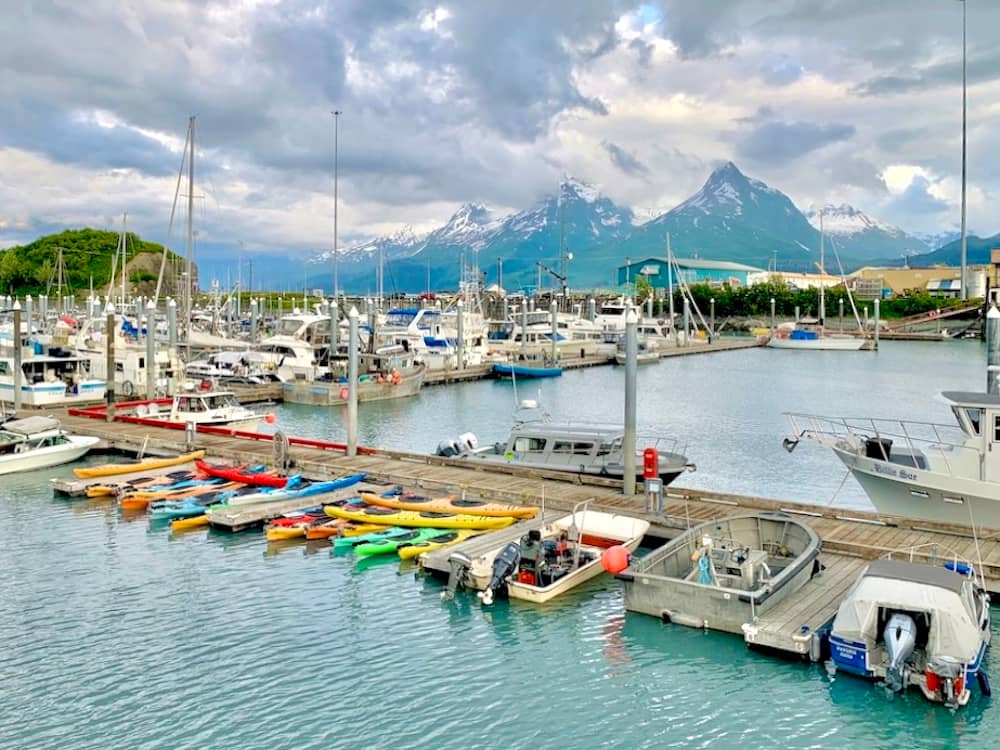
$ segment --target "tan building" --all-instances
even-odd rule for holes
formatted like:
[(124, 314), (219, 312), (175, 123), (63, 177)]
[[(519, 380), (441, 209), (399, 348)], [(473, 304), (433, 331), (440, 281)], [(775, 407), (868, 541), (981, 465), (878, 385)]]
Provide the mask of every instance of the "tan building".
[[(856, 295), (861, 298), (872, 298), (903, 294), (912, 291), (916, 291), (947, 296), (959, 296), (960, 267), (937, 266), (928, 268), (894, 268), (864, 267), (854, 272), (848, 277)], [(988, 266), (969, 266), (967, 270), (970, 297), (981, 297), (985, 295)]]

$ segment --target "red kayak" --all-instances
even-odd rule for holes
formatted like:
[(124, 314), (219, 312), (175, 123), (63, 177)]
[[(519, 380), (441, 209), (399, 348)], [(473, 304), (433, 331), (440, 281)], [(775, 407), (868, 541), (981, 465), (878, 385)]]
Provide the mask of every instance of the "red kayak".
[(222, 466), (210, 464), (200, 460), (196, 460), (196, 465), (199, 470), (210, 476), (247, 484), (280, 488), (284, 488), (290, 479), (285, 476), (279, 476), (273, 473), (247, 471), (241, 467)]

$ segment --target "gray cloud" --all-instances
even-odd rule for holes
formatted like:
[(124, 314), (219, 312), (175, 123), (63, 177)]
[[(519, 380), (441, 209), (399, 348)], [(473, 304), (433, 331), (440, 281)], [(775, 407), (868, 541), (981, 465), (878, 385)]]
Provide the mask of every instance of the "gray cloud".
[(779, 55), (776, 59), (768, 61), (761, 70), (761, 76), (765, 82), (775, 86), (785, 86), (795, 82), (802, 77), (804, 70), (801, 64), (784, 55)]
[(931, 186), (930, 180), (918, 175), (914, 177), (909, 185), (893, 202), (892, 211), (901, 214), (915, 214), (922, 215), (943, 213), (951, 210), (950, 204), (932, 195), (929, 190)]
[(819, 124), (804, 122), (766, 122), (755, 127), (747, 135), (737, 136), (735, 147), (738, 155), (751, 161), (786, 163), (793, 161), (804, 155), (833, 143), (850, 139), (855, 133), (855, 128), (850, 125), (837, 123)]
[(628, 175), (633, 176), (640, 176), (644, 177), (650, 174), (649, 168), (635, 156), (631, 153), (617, 144), (605, 140), (601, 145), (606, 151), (611, 161), (619, 170)]

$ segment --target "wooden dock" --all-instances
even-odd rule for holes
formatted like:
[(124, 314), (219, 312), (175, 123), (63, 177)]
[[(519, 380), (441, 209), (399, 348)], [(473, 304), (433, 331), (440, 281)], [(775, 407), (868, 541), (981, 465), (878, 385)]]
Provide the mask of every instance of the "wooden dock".
[[(557, 473), (509, 466), (491, 467), (484, 464), (397, 451), (371, 450), (355, 457), (317, 445), (292, 445), (286, 454), (294, 469), (313, 479), (367, 472), (369, 482), (402, 486), (431, 493), (457, 493), (492, 501), (538, 505), (543, 492), (546, 511), (568, 513), (578, 502), (591, 499), (594, 510), (631, 514), (651, 521), (649, 536), (653, 543), (668, 539), (696, 523), (738, 514), (766, 510), (790, 513), (814, 528), (823, 541), (822, 561), (826, 569), (789, 601), (781, 604), (747, 628), (747, 642), (800, 654), (810, 654), (810, 639), (802, 636), (815, 632), (832, 617), (843, 595), (856, 578), (866, 561), (909, 548), (915, 561), (935, 561), (956, 555), (979, 563), (988, 591), (1000, 593), (1000, 532), (990, 531), (975, 540), (970, 528), (827, 506), (672, 487), (668, 487), (662, 511), (647, 509), (645, 496), (624, 496), (620, 481), (595, 477), (565, 477)], [(146, 451), (183, 451), (185, 434), (172, 430), (61, 414), (64, 426), (75, 433), (98, 436), (113, 448), (135, 452), (145, 443)], [(229, 435), (197, 433), (194, 447), (205, 449), (210, 457), (240, 463), (274, 463), (276, 453), (269, 435), (253, 439)], [(217, 518), (213, 523), (235, 531), (261, 523), (270, 515), (317, 503), (307, 499)], [(427, 567), (442, 572), (447, 568), (447, 555), (443, 553), (428, 558)], [(515, 538), (523, 532), (523, 526), (512, 527), (507, 533)], [(474, 542), (483, 545), (490, 534)]]

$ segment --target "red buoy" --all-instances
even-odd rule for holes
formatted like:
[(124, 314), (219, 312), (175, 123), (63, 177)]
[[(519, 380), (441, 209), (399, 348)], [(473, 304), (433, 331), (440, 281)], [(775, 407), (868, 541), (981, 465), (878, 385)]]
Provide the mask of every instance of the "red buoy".
[(656, 448), (650, 447), (643, 450), (643, 479), (654, 479), (659, 477), (659, 456)]
[(348, 400), (350, 394), (348, 388), (342, 388), (340, 391), (340, 398), (345, 401)]
[(603, 550), (601, 557), (602, 565), (605, 571), (614, 575), (620, 573), (626, 569), (630, 565), (631, 554), (627, 548), (621, 545), (616, 545)]

